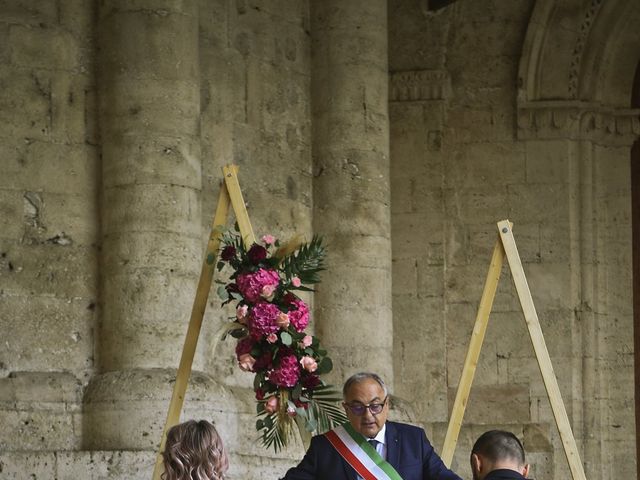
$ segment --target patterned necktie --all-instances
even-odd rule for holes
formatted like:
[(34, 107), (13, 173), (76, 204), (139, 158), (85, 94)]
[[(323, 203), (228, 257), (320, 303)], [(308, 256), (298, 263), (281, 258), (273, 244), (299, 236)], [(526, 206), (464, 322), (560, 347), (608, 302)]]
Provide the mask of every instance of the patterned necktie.
[(377, 451), (377, 444), (380, 443), (376, 440), (374, 439), (370, 439), (366, 441), (373, 447), (373, 449)]

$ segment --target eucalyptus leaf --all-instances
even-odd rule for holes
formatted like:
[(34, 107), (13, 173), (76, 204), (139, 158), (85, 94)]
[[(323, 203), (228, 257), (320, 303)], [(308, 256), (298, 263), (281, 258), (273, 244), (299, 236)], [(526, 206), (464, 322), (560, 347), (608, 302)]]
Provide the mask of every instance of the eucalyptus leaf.
[(217, 289), (217, 294), (221, 300), (227, 300), (228, 296), (225, 286), (219, 286)]
[(284, 345), (289, 346), (291, 345), (293, 341), (292, 337), (288, 332), (284, 331), (280, 333), (280, 336), (281, 340)]
[(302, 385), (301, 383), (297, 383), (293, 390), (291, 394), (291, 397), (296, 400), (299, 399), (302, 392)]
[(324, 357), (321, 361), (318, 366), (316, 373), (319, 374), (325, 374), (331, 371), (333, 367), (333, 365), (332, 360), (328, 357)]

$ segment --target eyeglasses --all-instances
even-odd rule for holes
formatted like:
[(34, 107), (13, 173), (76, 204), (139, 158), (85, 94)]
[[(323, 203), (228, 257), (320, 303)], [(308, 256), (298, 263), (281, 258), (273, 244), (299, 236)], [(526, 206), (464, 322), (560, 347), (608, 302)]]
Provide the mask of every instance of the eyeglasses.
[(380, 403), (361, 404), (359, 403), (354, 404), (344, 403), (354, 415), (359, 416), (364, 415), (367, 409), (375, 416), (381, 413), (386, 403), (388, 397), (384, 397), (386, 398)]

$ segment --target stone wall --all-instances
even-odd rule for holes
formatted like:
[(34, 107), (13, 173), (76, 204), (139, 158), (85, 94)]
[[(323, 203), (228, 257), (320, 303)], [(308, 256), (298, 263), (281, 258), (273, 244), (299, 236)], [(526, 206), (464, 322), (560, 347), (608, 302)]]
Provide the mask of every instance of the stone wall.
[[(635, 476), (629, 147), (639, 135), (638, 113), (626, 104), (640, 44), (640, 9), (634, 1), (458, 1), (434, 12), (427, 1), (228, 0), (42, 1), (0, 2), (0, 332), (0, 476), (8, 478), (142, 479), (150, 476), (218, 193), (222, 165), (235, 162), (256, 235), (324, 234), (330, 242), (330, 268), (314, 300), (314, 329), (326, 338), (337, 368), (333, 381), (362, 368), (381, 371), (394, 387), (392, 418), (423, 424), (440, 451), (497, 231), (494, 223), (507, 217), (515, 223), (514, 233), (588, 479), (627, 478)], [(501, 279), (453, 466), (467, 478), (469, 446), (482, 431), (496, 427), (512, 430), (523, 439), (537, 480), (569, 478), (569, 471), (507, 267)], [(216, 330), (229, 317), (212, 291), (182, 418), (213, 418), (232, 452), (230, 478), (276, 478), (303, 455), (300, 443), (277, 456), (257, 446), (251, 378), (236, 367), (230, 342), (211, 350)]]
[(2, 171), (0, 178), (0, 322), (3, 340), (0, 350), (2, 451), (27, 450), (65, 451), (80, 448), (82, 427), (81, 417), (82, 387), (89, 379), (95, 367), (94, 344), (98, 305), (99, 209), (98, 205), (99, 169), (95, 116), (94, 39), (92, 32), (93, 6), (84, 2), (12, 2), (3, 5), (0, 17), (1, 57), (0, 76), (0, 152)]
[[(554, 10), (554, 2), (461, 2), (435, 13), (412, 1), (390, 1), (390, 98), (391, 126), (394, 359), (397, 395), (414, 400), (417, 415), (427, 424), (437, 446), (442, 444), (496, 236), (496, 222), (507, 218), (515, 223), (514, 234), (588, 479), (635, 475), (633, 372), (629, 149), (640, 131), (627, 104), (638, 55), (626, 56), (614, 46), (627, 42), (640, 49), (636, 33), (626, 26), (640, 12), (628, 2), (612, 2), (600, 10), (600, 2), (567, 2), (562, 9)], [(454, 461), (459, 471), (466, 472), (470, 447), (480, 432), (497, 426), (513, 431), (523, 439), (536, 479), (568, 478), (570, 473), (508, 268), (504, 267)], [(611, 61), (606, 67), (592, 63), (606, 51)], [(617, 80), (607, 80), (609, 69), (621, 72)], [(576, 25), (571, 34), (559, 25)], [(626, 460), (610, 462), (612, 455)]]

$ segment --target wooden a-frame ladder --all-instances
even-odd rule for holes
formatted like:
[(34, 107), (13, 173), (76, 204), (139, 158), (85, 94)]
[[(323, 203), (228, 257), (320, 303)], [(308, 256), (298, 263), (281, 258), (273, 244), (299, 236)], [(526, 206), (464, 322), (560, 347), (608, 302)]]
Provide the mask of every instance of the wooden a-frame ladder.
[(504, 260), (506, 255), (525, 319), (541, 373), (572, 476), (573, 480), (586, 480), (583, 468), (572, 431), (544, 339), (536, 311), (513, 236), (511, 223), (507, 219), (497, 223), (499, 235), (495, 245), (469, 346), (449, 423), (441, 458), (447, 466), (451, 464), (481, 349)]
[(189, 323), (166, 420), (156, 459), (153, 475), (153, 480), (160, 480), (163, 470), (162, 455), (165, 445), (167, 431), (179, 421), (197, 344), (212, 282), (217, 256), (221, 241), (222, 229), (227, 223), (230, 205), (234, 212), (244, 244), (249, 246), (255, 243), (255, 238), (241, 191), (237, 175), (238, 167), (234, 165), (223, 166), (223, 173), (224, 181), (221, 186), (217, 205), (207, 246), (205, 253)]

